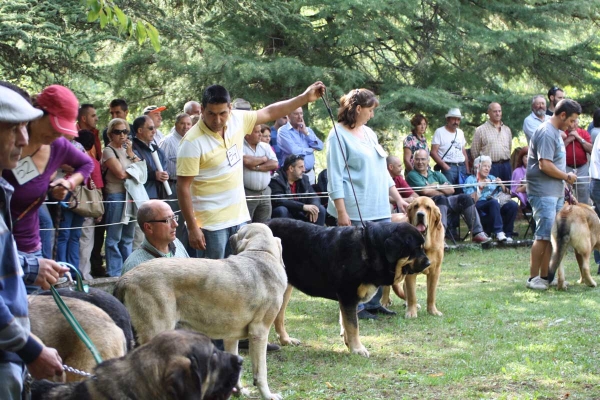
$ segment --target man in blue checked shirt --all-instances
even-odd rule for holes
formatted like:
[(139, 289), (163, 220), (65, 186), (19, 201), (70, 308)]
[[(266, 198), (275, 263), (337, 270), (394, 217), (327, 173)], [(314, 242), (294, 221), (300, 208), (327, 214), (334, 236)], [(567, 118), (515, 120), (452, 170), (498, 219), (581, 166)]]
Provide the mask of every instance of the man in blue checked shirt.
[(319, 151), (323, 149), (323, 143), (315, 134), (312, 129), (306, 126), (304, 121), (302, 108), (300, 107), (288, 115), (289, 122), (279, 129), (277, 142), (280, 147), (282, 160), (285, 160), (290, 154), (304, 156), (305, 170), (305, 174), (309, 177), (310, 185), (315, 184), (315, 178), (314, 165), (315, 161), (314, 154), (315, 150)]

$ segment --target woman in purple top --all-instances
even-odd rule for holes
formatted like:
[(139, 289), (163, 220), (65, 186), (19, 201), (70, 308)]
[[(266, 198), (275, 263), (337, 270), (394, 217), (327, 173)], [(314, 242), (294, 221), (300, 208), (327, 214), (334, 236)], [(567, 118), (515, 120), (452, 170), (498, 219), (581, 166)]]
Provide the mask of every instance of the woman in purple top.
[(407, 174), (413, 170), (413, 155), (417, 150), (422, 149), (426, 150), (429, 154), (429, 149), (425, 135), (427, 129), (428, 123), (427, 119), (422, 114), (416, 114), (410, 121), (413, 127), (410, 134), (405, 138), (403, 143), (405, 174)]
[(519, 151), (516, 162), (516, 167), (513, 172), (511, 182), (511, 195), (518, 197), (520, 201), (520, 205), (522, 209), (530, 208), (527, 197), (526, 190), (526, 184), (521, 182), (526, 179), (526, 172), (528, 157), (528, 146), (525, 146)]
[[(55, 199), (62, 200), (66, 197), (68, 190), (72, 190), (91, 174), (93, 163), (89, 157), (75, 148), (63, 135), (77, 136), (76, 122), (78, 110), (78, 102), (74, 94), (64, 86), (52, 85), (43, 90), (34, 101), (34, 106), (44, 111), (43, 117), (28, 124), (29, 144), (24, 147), (17, 167), (12, 170), (4, 170), (2, 175), (15, 189), (11, 204), (11, 214), (13, 222), (13, 231), (19, 252), (41, 256), (41, 243), (39, 225), (38, 210), (44, 201), (48, 190)], [(74, 171), (67, 180), (62, 178), (51, 181), (51, 177), (63, 163), (73, 167)]]

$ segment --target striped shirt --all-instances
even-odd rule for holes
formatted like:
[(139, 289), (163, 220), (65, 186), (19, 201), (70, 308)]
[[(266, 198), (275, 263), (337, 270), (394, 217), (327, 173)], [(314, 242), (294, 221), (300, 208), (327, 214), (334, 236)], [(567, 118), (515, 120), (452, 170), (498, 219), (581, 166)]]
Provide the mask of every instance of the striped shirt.
[(177, 176), (195, 176), (192, 183), (191, 194), (195, 218), (199, 227), (211, 231), (219, 230), (235, 226), (250, 220), (249, 214), (246, 202), (243, 181), (243, 146), (244, 136), (253, 129), (258, 115), (255, 111), (240, 111), (232, 110), (226, 125), (224, 139), (217, 133), (213, 132), (201, 121), (190, 129), (182, 140), (178, 151), (177, 166)]
[(510, 128), (503, 124), (501, 124), (500, 131), (494, 126), (492, 122), (488, 120), (487, 122), (477, 128), (474, 135), (471, 150), (472, 157), (474, 159), (482, 155), (490, 156), (494, 163), (502, 161), (510, 160), (512, 140), (512, 134)]

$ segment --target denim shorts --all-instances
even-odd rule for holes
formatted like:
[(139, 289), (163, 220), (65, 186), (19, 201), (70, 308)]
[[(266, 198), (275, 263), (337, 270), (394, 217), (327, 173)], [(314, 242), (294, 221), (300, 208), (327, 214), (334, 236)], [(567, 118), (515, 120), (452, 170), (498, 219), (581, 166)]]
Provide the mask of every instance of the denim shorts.
[(535, 240), (545, 240), (550, 241), (552, 227), (557, 213), (562, 209), (564, 202), (564, 197), (545, 197), (530, 195), (528, 198), (533, 210), (533, 217), (536, 223), (536, 229), (534, 237)]

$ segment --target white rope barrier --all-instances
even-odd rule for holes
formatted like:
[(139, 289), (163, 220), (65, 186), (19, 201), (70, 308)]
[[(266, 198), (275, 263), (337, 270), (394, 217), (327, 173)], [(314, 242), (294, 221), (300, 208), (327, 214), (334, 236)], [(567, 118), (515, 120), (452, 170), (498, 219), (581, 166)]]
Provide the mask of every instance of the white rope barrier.
[[(328, 192), (316, 192), (312, 193), (289, 194), (267, 195), (258, 195), (246, 196), (246, 201), (260, 201), (266, 199), (285, 199), (289, 198), (296, 199), (327, 198), (330, 196)], [(508, 187), (517, 181), (507, 181), (478, 182), (471, 184), (441, 184), (438, 188), (462, 188), (478, 186), (483, 183), (485, 185), (498, 185), (501, 183)], [(105, 227), (122, 224), (127, 224), (123, 222), (116, 222), (116, 223), (97, 225), (93, 225), (81, 227), (60, 228), (48, 228), (40, 229), (40, 231), (68, 230), (79, 229), (87, 229), (99, 227)], [(397, 188), (399, 193), (422, 190), (423, 189), (432, 188), (432, 186), (416, 186), (409, 188)], [(103, 200), (102, 203), (131, 203), (136, 202), (133, 200), (119, 200), (111, 201)], [(42, 204), (51, 205), (55, 205), (65, 203), (64, 201), (46, 201)], [(175, 202), (179, 199), (161, 199), (161, 201), (168, 202)], [(582, 180), (589, 179), (591, 176), (580, 176), (577, 180)], [(517, 184), (526, 184), (527, 180), (522, 180)], [(131, 218), (128, 223), (138, 221), (136, 219)], [(81, 204), (91, 204), (96, 202), (89, 201)], [(175, 213), (180, 213), (180, 210)], [(575, 182), (576, 186), (578, 182)], [(585, 182), (579, 182), (581, 184)]]

